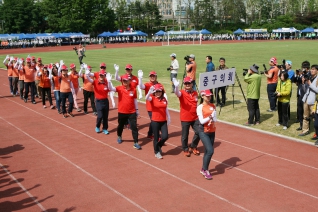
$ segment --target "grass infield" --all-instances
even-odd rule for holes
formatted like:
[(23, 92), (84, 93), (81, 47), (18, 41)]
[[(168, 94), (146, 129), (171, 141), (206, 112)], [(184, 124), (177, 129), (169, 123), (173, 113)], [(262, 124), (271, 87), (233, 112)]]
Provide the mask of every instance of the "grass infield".
[[(293, 70), (299, 69), (303, 61), (307, 60), (312, 64), (318, 64), (316, 53), (315, 41), (284, 41), (262, 42), (246, 42), (242, 41), (242, 43), (215, 44), (197, 45), (177, 45), (153, 47), (117, 48), (94, 50), (90, 50), (88, 45), (86, 55), (82, 61), (92, 66), (94, 72), (99, 71), (99, 64), (104, 61), (107, 65), (107, 71), (114, 75), (114, 71), (113, 65), (118, 64), (120, 68), (120, 74), (125, 73), (124, 68), (127, 63), (132, 64), (133, 68), (133, 73), (137, 75), (138, 70), (143, 70), (144, 74), (143, 82), (148, 81), (148, 74), (151, 70), (155, 70), (158, 74), (158, 81), (163, 84), (167, 92), (169, 103), (169, 108), (179, 109), (179, 101), (171, 91), (170, 72), (166, 71), (169, 66), (171, 61), (169, 55), (176, 52), (180, 67), (178, 74), (178, 79), (181, 80), (184, 72), (185, 63), (184, 56), (191, 54), (195, 54), (197, 65), (197, 79), (200, 73), (205, 72), (205, 57), (210, 54), (213, 59), (213, 63), (218, 66), (218, 58), (225, 57), (227, 67), (235, 67), (243, 90), (246, 96), (246, 84), (242, 75), (243, 70), (256, 63), (262, 71), (264, 63), (269, 68), (268, 62), (271, 57), (275, 56), (281, 65), (283, 59), (292, 61)], [(314, 131), (313, 122), (311, 122), (311, 135), (304, 137), (298, 137), (299, 132), (295, 129), (299, 127), (299, 123), (294, 123), (296, 116), (296, 85), (293, 84), (292, 96), (290, 105), (291, 111), (291, 119), (287, 130), (274, 126), (278, 121), (278, 116), (277, 112), (273, 113), (265, 111), (269, 108), (266, 89), (266, 77), (262, 75), (261, 97), (259, 102), (261, 114), (261, 124), (253, 127), (254, 128), (309, 141)], [(241, 91), (236, 81), (234, 89), (230, 86), (227, 91), (227, 100), (218, 117), (219, 119), (238, 124), (247, 123), (248, 111)], [(37, 53), (31, 56), (41, 57), (44, 63), (59, 62), (62, 58), (66, 64), (75, 63), (79, 68), (79, 63), (76, 55), (70, 46), (70, 51), (57, 52)], [(16, 56), (25, 58), (28, 54), (17, 54)], [(7, 55), (0, 55), (1, 61)], [(119, 84), (114, 81), (114, 85)], [(4, 68), (3, 63), (0, 67)], [(234, 108), (233, 105), (233, 96), (234, 98)], [(139, 100), (144, 102), (144, 99)]]

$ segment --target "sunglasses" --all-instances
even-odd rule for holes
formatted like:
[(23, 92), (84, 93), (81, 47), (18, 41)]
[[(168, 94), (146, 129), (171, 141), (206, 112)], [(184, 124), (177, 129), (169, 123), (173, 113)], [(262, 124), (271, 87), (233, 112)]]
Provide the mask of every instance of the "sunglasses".
[(156, 93), (161, 93), (162, 91), (161, 90), (157, 90), (157, 91), (154, 92)]
[(183, 84), (187, 85), (190, 85), (192, 83), (187, 82)]
[(133, 70), (128, 68), (127, 68), (124, 70)]
[(105, 75), (100, 74), (99, 76), (101, 77), (105, 77)]

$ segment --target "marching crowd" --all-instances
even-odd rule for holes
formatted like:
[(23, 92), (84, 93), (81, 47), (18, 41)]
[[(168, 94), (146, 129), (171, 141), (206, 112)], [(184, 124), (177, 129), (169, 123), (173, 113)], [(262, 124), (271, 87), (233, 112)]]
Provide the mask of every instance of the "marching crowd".
[[(30, 101), (32, 104), (36, 104), (35, 98), (40, 98), (42, 101), (43, 108), (47, 108), (46, 102), (48, 101), (50, 109), (54, 109), (65, 118), (74, 117), (73, 112), (74, 107), (78, 112), (82, 112), (77, 103), (77, 95), (82, 89), (84, 97), (84, 113), (88, 114), (88, 100), (90, 100), (92, 110), (96, 118), (95, 133), (109, 134), (108, 128), (109, 100), (115, 108), (114, 93), (117, 92), (118, 96), (118, 114), (117, 141), (120, 145), (123, 141), (122, 134), (125, 126), (129, 126), (131, 130), (134, 142), (133, 147), (138, 150), (142, 148), (138, 143), (138, 134), (137, 119), (139, 116), (139, 110), (137, 100), (137, 91), (141, 97), (143, 89), (146, 101), (145, 107), (149, 115), (150, 120), (147, 138), (153, 140), (153, 149), (156, 158), (162, 159), (162, 148), (169, 137), (168, 126), (171, 120), (168, 108), (168, 100), (163, 85), (158, 82), (156, 71), (150, 71), (147, 82), (143, 82), (144, 75), (142, 70), (139, 70), (136, 77), (133, 73), (133, 67), (129, 63), (125, 67), (125, 73), (119, 76), (119, 66), (115, 64), (115, 80), (119, 81), (121, 85), (113, 86), (112, 81), (112, 76), (106, 69), (106, 63), (101, 63), (99, 72), (92, 73), (92, 67), (84, 63), (80, 65), (80, 69), (77, 73), (76, 65), (72, 63), (69, 67), (64, 64), (63, 60), (57, 63), (43, 64), (42, 59), (28, 55), (26, 59), (13, 57), (8, 55), (3, 62), (7, 69), (11, 95), (18, 96), (26, 103)], [(182, 127), (182, 131), (181, 142), (184, 156), (189, 157), (192, 155), (201, 155), (197, 147), (200, 139), (205, 147), (202, 166), (200, 172), (206, 179), (211, 180), (212, 176), (209, 170), (209, 166), (214, 150), (215, 131), (216, 129), (215, 122), (217, 121), (216, 112), (216, 107), (211, 101), (212, 94), (210, 90), (196, 91), (195, 80), (196, 65), (194, 60), (196, 56), (190, 55), (190, 61), (187, 67), (187, 76), (180, 82), (176, 78), (176, 73), (172, 79), (173, 86), (173, 91), (179, 100), (180, 104), (180, 119)], [(171, 62), (171, 68), (177, 72), (179, 66), (176, 60), (176, 54), (170, 54)], [(194, 134), (190, 146), (188, 140), (190, 127), (194, 129)], [(80, 78), (84, 82), (81, 89), (79, 82)], [(201, 103), (197, 106), (200, 95), (202, 99)], [(53, 93), (55, 101), (54, 106), (51, 93)]]

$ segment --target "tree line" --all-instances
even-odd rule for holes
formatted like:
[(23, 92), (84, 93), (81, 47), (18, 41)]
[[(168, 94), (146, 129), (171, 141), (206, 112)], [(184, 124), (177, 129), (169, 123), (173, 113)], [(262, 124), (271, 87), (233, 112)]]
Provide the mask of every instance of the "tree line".
[[(174, 17), (174, 20), (163, 20), (155, 1), (151, 0), (140, 1), (138, 0), (128, 4), (126, 0), (55, 0), (44, 0), (40, 1), (28, 0), (5, 0), (3, 4), (0, 4), (0, 27), (4, 26), (0, 33), (22, 33), (65, 32), (81, 32), (95, 36), (104, 31), (114, 31), (120, 29), (124, 31), (129, 25), (135, 30), (140, 30), (149, 34), (162, 29), (173, 29), (178, 30), (178, 17)], [(186, 9), (186, 18), (186, 24), (181, 28), (185, 30), (205, 28), (215, 33), (227, 32), (231, 32), (239, 28), (266, 28), (270, 31), (273, 29), (281, 27), (294, 27), (298, 29), (302, 29), (308, 26), (318, 28), (318, 0), (205, 0), (181, 0)]]

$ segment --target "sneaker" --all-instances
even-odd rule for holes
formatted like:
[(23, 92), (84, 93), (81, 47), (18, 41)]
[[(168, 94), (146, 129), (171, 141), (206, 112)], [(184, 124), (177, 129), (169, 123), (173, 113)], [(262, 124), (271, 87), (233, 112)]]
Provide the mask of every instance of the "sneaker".
[(191, 148), (190, 146), (189, 151), (191, 152), (195, 155), (198, 155), (196, 156), (200, 155), (200, 153), (198, 149), (196, 148)]
[(184, 150), (184, 156), (189, 157), (190, 157), (191, 154), (190, 153), (187, 149), (185, 152)]
[(160, 152), (159, 152), (155, 154), (155, 157), (158, 159), (163, 159), (162, 154), (161, 156)]
[(285, 126), (284, 125), (283, 130), (287, 130), (287, 126)]
[(247, 122), (242, 125), (247, 126), (252, 126), (254, 125)]
[(32, 104), (36, 104), (36, 102), (34, 101), (32, 101)]
[(211, 180), (212, 178), (212, 177), (209, 171), (207, 170), (205, 170), (201, 169), (200, 173), (206, 178), (204, 179)]
[(299, 127), (295, 130), (300, 131), (302, 130), (302, 127)]
[(63, 115), (64, 118), (67, 118), (68, 116), (65, 112)]
[(47, 109), (46, 105), (43, 105), (44, 110), (46, 107)]
[(79, 108), (77, 108), (77, 112), (81, 112), (81, 109)]
[(151, 140), (155, 139), (153, 138), (155, 137), (151, 135), (149, 136), (148, 134), (147, 138)]
[(58, 110), (58, 114), (62, 114), (62, 111), (60, 110)]
[(71, 112), (67, 114), (71, 117), (75, 117), (74, 116)]
[(104, 129), (103, 130), (103, 134), (109, 135), (107, 134), (109, 134), (108, 130)]
[(122, 139), (119, 135), (117, 139), (118, 144), (121, 144), (122, 143)]
[(267, 112), (274, 112), (274, 110), (268, 109)]
[(27, 103), (27, 99), (25, 98), (23, 99), (25, 103)]
[(305, 136), (309, 134), (309, 131), (302, 133), (297, 136)]
[(142, 149), (141, 148), (141, 147), (138, 143), (134, 143), (133, 147), (138, 150)]
[(100, 133), (100, 129), (97, 127), (96, 126), (95, 131), (96, 133)]
[(55, 107), (56, 106), (52, 105), (51, 104), (50, 109), (55, 109)]
[(88, 112), (86, 111), (84, 111), (84, 114), (88, 114)]
[(259, 125), (261, 123), (257, 121), (256, 123), (255, 121), (255, 125)]
[(280, 126), (280, 123), (278, 123), (274, 126)]

